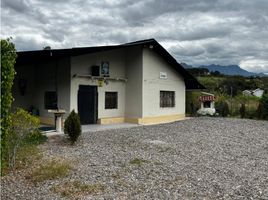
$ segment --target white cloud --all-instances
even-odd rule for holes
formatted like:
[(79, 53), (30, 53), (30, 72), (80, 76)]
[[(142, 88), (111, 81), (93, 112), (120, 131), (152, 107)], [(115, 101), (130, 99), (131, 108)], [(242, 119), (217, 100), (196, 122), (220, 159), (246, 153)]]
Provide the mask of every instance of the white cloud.
[[(225, 65), (242, 63), (248, 70), (257, 71), (266, 71), (265, 66), (259, 62), (266, 63), (268, 56), (268, 0), (262, 0), (247, 1), (243, 0), (204, 0), (200, 1), (192, 0), (119, 0), (107, 0), (103, 1), (95, 0), (59, 0), (55, 1), (49, 0), (2, 0), (1, 11), (1, 38), (12, 36), (18, 50), (27, 50), (42, 49), (44, 45), (49, 45), (53, 48), (68, 48), (76, 46), (90, 46), (116, 44), (142, 39), (155, 38), (169, 50), (178, 61), (194, 65), (212, 64), (212, 63)], [(248, 64), (249, 56), (258, 61), (255, 67), (249, 67), (254, 64)]]
[(252, 72), (265, 73), (267, 74), (268, 72), (268, 60), (254, 59), (252, 58), (251, 60), (250, 58), (246, 60), (242, 60), (239, 64), (240, 67), (248, 71)]

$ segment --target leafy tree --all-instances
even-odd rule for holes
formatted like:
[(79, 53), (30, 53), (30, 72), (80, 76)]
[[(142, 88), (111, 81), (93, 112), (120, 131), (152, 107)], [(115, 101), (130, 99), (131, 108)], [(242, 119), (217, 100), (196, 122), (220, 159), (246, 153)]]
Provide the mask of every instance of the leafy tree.
[(186, 70), (194, 76), (201, 76), (209, 74), (209, 70), (206, 68), (189, 68)]
[(11, 105), (13, 100), (12, 93), (12, 87), (15, 74), (14, 66), (16, 59), (17, 55), (16, 54), (16, 50), (14, 45), (11, 41), (11, 39), (2, 40), (1, 38), (1, 156), (2, 165), (6, 158), (5, 145), (6, 141), (6, 137), (9, 131), (11, 123), (10, 112)]
[(222, 94), (223, 92), (224, 94), (224, 90), (225, 89), (221, 88), (222, 87), (222, 83), (225, 79), (226, 78), (218, 77), (198, 77), (198, 81), (206, 87), (209, 91), (210, 92), (214, 92), (212, 93), (218, 92)]
[(65, 121), (64, 126), (64, 133), (68, 135), (73, 145), (77, 140), (78, 138), (81, 134), (81, 126), (80, 119), (77, 113), (73, 110), (69, 115)]
[(263, 86), (263, 88), (266, 94), (268, 93), (268, 77), (262, 77), (261, 79)]
[(213, 71), (209, 73), (212, 75), (215, 76), (222, 76), (222, 74), (218, 71)]
[(245, 78), (240, 76), (235, 76), (228, 78), (224, 80), (221, 84), (221, 85), (224, 89), (225, 93), (229, 95), (234, 97), (247, 88), (246, 81), (245, 83)]
[(258, 114), (261, 119), (268, 119), (268, 94), (264, 94), (260, 100), (259, 106), (258, 109)]

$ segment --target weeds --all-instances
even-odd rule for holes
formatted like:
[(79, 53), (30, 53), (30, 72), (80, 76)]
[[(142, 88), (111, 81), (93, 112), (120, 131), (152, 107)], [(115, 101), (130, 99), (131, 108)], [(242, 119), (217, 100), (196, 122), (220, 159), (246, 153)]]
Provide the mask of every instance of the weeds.
[(16, 157), (14, 165), (12, 168), (9, 167), (7, 162), (3, 162), (1, 168), (2, 166), (2, 175), (5, 175), (9, 173), (9, 171), (19, 169), (24, 169), (31, 165), (42, 158), (42, 155), (40, 149), (38, 148), (38, 144), (40, 144), (46, 141), (47, 137), (43, 135), (39, 132), (34, 132), (27, 135), (27, 137), (22, 140), (16, 152)]
[(53, 188), (52, 188), (54, 192), (61, 194), (61, 196), (66, 197), (72, 197), (76, 199), (76, 198), (87, 195), (94, 194), (104, 191), (105, 187), (103, 185), (99, 184), (88, 184), (82, 183), (79, 181), (74, 181), (70, 182), (66, 182), (61, 185), (54, 186)]
[(48, 180), (52, 180), (56, 179), (63, 178), (69, 175), (71, 168), (71, 166), (65, 161), (55, 160), (53, 160), (35, 169), (27, 178), (29, 178), (33, 183), (42, 182)]
[(40, 160), (42, 157), (42, 155), (40, 151), (36, 145), (23, 145), (19, 150), (17, 154), (16, 168), (18, 169), (22, 169), (27, 167), (31, 165), (38, 160)]
[(135, 165), (141, 166), (143, 163), (147, 163), (149, 161), (138, 158), (137, 158), (130, 160), (130, 162), (128, 163)]

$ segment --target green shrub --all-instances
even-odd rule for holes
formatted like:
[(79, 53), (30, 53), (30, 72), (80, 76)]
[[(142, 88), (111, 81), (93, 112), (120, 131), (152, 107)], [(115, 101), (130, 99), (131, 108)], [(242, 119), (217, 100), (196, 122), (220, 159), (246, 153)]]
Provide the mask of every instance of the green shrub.
[(65, 121), (64, 126), (64, 133), (68, 135), (73, 145), (77, 140), (78, 138), (81, 134), (81, 128), (80, 119), (77, 113), (73, 110), (69, 115)]
[(257, 114), (257, 113), (256, 109), (252, 109), (251, 107), (251, 109), (247, 109), (246, 111), (245, 118), (252, 119), (256, 118)]
[(36, 130), (32, 132), (26, 136), (23, 142), (25, 143), (23, 144), (29, 145), (27, 144), (32, 145), (36, 145), (41, 144), (47, 141), (47, 136), (41, 133), (40, 130)]
[(240, 114), (241, 118), (245, 118), (246, 110), (245, 105), (246, 104), (242, 103), (240, 109)]
[(218, 101), (220, 102), (216, 102), (215, 106), (217, 111), (218, 112), (220, 116), (225, 117), (227, 117), (229, 114), (229, 107), (227, 102), (225, 101)]
[(47, 137), (44, 135), (38, 130), (36, 130), (26, 135), (26, 136), (22, 141), (20, 146), (17, 151), (15, 167), (17, 169), (23, 168), (27, 167), (31, 165), (42, 157), (41, 151), (40, 150), (37, 145), (38, 145), (47, 141)]
[(227, 117), (229, 114), (229, 107), (227, 102), (224, 102), (223, 104), (223, 108), (222, 115), (223, 117)]
[(257, 111), (259, 120), (260, 119), (268, 119), (268, 94), (264, 94), (260, 100), (258, 109)]
[(191, 116), (195, 116), (197, 111), (200, 107), (199, 95), (200, 97), (201, 93), (199, 92), (187, 91), (186, 94), (186, 113), (190, 115)]
[(33, 116), (26, 111), (22, 109), (17, 109), (15, 113), (11, 114), (11, 126), (10, 130), (6, 136), (6, 149), (8, 160), (8, 167), (10, 168), (14, 168), (16, 163), (16, 161), (17, 153), (21, 146), (25, 144), (25, 142), (26, 138), (31, 137), (31, 134), (36, 134), (37, 131), (40, 123), (39, 119)]
[(256, 113), (257, 111), (257, 117), (258, 119), (262, 119), (263, 113), (263, 108), (264, 110), (263, 105), (260, 101), (259, 103)]

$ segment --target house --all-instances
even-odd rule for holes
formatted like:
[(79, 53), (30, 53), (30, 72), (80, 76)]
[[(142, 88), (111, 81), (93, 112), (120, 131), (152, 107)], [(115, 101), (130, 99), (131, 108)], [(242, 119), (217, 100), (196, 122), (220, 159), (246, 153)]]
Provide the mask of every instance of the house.
[(255, 96), (261, 98), (264, 92), (265, 91), (259, 88), (258, 88), (254, 90), (245, 90), (242, 92), (244, 96)]
[(260, 97), (261, 98), (264, 92), (265, 91), (259, 88), (256, 89), (252, 91), (253, 96)]
[(252, 92), (249, 90), (245, 90), (241, 92), (243, 93), (242, 94), (245, 96), (252, 96)]
[(127, 122), (141, 124), (148, 124), (175, 121), (185, 117), (185, 90), (200, 89), (205, 88), (191, 75), (154, 39), (150, 39), (118, 45), (90, 47), (63, 49), (47, 49), (43, 50), (18, 52), (17, 62), (15, 66), (16, 74), (13, 90), (14, 101), (13, 108), (18, 107), (22, 107), (30, 111), (39, 116), (42, 123), (49, 124), (55, 124), (54, 114), (48, 111), (55, 110), (62, 110), (66, 112), (65, 118), (72, 109), (79, 113), (82, 124), (92, 124), (97, 123), (102, 124)]

